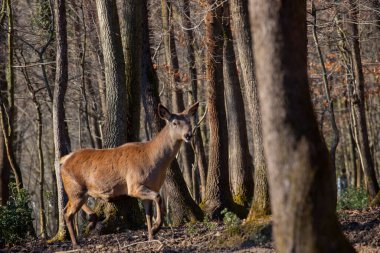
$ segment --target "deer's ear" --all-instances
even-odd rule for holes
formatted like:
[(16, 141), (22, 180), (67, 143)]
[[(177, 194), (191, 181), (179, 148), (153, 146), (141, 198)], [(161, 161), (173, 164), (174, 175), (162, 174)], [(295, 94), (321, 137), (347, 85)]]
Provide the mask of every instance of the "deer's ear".
[(171, 114), (167, 108), (160, 104), (158, 106), (158, 113), (160, 117), (161, 118), (165, 120), (169, 120), (171, 116)]
[(198, 108), (199, 104), (199, 102), (197, 102), (195, 103), (185, 111), (188, 115), (189, 116), (193, 116), (196, 112)]

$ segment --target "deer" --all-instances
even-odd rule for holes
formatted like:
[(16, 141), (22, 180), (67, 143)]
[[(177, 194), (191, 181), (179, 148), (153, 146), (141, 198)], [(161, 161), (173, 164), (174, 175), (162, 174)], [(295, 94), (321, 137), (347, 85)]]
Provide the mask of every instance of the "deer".
[[(94, 229), (99, 218), (87, 204), (88, 196), (109, 202), (118, 197), (125, 195), (141, 199), (144, 207), (148, 232), (148, 239), (153, 240), (154, 236), (160, 229), (162, 225), (161, 198), (159, 191), (164, 182), (167, 169), (177, 154), (183, 142), (189, 143), (193, 135), (190, 118), (197, 112), (199, 101), (180, 113), (172, 113), (160, 103), (158, 109), (158, 114), (167, 124), (151, 141), (127, 143), (118, 147), (106, 149), (81, 149), (60, 158), (61, 167), (60, 171), (64, 189), (68, 198), (67, 204), (63, 211), (64, 218), (68, 229), (73, 248), (79, 248), (73, 229), (73, 217), (81, 208), (88, 216), (88, 230)], [(152, 205), (154, 201), (156, 209), (156, 221), (152, 229)]]

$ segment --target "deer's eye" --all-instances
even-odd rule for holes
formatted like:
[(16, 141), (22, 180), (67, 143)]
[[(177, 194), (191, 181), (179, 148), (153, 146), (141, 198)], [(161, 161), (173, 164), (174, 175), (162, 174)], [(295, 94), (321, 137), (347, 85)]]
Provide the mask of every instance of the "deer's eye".
[(173, 121), (173, 125), (176, 126), (178, 125), (177, 121)]

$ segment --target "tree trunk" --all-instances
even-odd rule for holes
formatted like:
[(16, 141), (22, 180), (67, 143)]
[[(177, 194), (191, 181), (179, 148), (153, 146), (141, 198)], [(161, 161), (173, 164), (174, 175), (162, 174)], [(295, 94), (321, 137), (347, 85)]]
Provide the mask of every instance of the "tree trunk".
[[(197, 70), (195, 58), (195, 53), (194, 44), (195, 42), (192, 27), (190, 20), (190, 5), (189, 0), (183, 0), (183, 10), (181, 13), (181, 19), (184, 27), (186, 28), (184, 32), (185, 39), (186, 43), (187, 53), (187, 59), (188, 69), (191, 87), (192, 95), (188, 102), (193, 105), (198, 99), (197, 74)], [(194, 144), (195, 148), (194, 153), (195, 158), (194, 158), (197, 162), (197, 168), (199, 173), (200, 181), (200, 199), (203, 199), (204, 197), (206, 185), (207, 169), (207, 164), (205, 150), (201, 133), (200, 128), (195, 132), (194, 140)], [(193, 125), (197, 124), (199, 118), (197, 113), (193, 119)], [(195, 191), (195, 186), (193, 190)], [(195, 195), (193, 192), (193, 196)]]
[[(0, 205), (5, 205), (9, 198), (9, 187), (8, 189), (11, 168), (10, 167), (6, 153), (5, 142), (3, 133), (1, 130), (0, 135)], [(7, 88), (6, 75), (6, 51), (7, 53), (6, 44), (6, 31), (0, 31), (0, 92), (3, 97), (6, 92)], [(2, 16), (0, 21), (0, 25), (3, 26), (5, 22), (4, 16)], [(2, 11), (5, 11), (5, 6), (6, 2), (4, 0), (2, 3)], [(5, 14), (0, 12), (0, 14), (0, 16)], [(3, 126), (0, 127), (3, 128)]]
[[(106, 108), (104, 136), (104, 148), (110, 148), (119, 146), (127, 142), (127, 137), (131, 135), (132, 129), (128, 129), (127, 116), (130, 108), (127, 107), (127, 96), (126, 81), (124, 57), (122, 48), (122, 44), (116, 4), (116, 0), (96, 0), (96, 4), (100, 29), (100, 39), (104, 59), (106, 90)], [(126, 196), (114, 202), (110, 203), (98, 200), (94, 211), (99, 217), (104, 219), (101, 225), (98, 229), (98, 233), (108, 233), (122, 230), (127, 227), (131, 228), (139, 226), (143, 223), (143, 217), (136, 199)]]
[(228, 165), (228, 136), (224, 94), (223, 71), (223, 30), (222, 26), (223, 10), (223, 6), (222, 1), (218, 1), (208, 0), (207, 5), (208, 11), (205, 18), (206, 34), (206, 67), (207, 89), (207, 107), (210, 133), (209, 150), (209, 158), (207, 182), (205, 197), (203, 203), (205, 212), (213, 219), (220, 219), (222, 210), (226, 208), (231, 211), (235, 212), (240, 216), (244, 216), (242, 210), (238, 210), (237, 205), (234, 204), (230, 189)]
[(265, 155), (267, 159), (271, 201), (273, 214), (273, 232), (277, 252), (281, 253), (286, 252), (356, 252), (341, 233), (336, 214), (335, 196), (330, 192), (333, 185), (333, 171), (327, 149), (320, 135), (317, 122), (314, 114), (309, 91), (307, 72), (307, 40), (306, 17), (306, 0), (293, 1), (253, 0), (250, 5), (250, 15), (253, 26), (254, 49), (261, 111), (263, 116), (263, 134)]
[(262, 128), (260, 108), (258, 96), (257, 85), (255, 78), (254, 68), (254, 58), (252, 48), (252, 38), (250, 32), (250, 28), (248, 12), (248, 0), (231, 0), (231, 15), (235, 33), (236, 43), (238, 51), (244, 86), (244, 95), (247, 102), (249, 112), (253, 126), (253, 131), (252, 136), (253, 140), (254, 176), (254, 185), (253, 202), (248, 216), (248, 220), (252, 220), (256, 217), (270, 214), (270, 210), (269, 191), (267, 178), (266, 165), (264, 154), (264, 147), (262, 137)]
[(140, 77), (141, 55), (141, 1), (127, 0), (122, 0), (121, 8), (122, 15), (120, 21), (123, 45), (126, 72), (127, 112), (128, 115), (126, 120), (128, 130), (129, 128), (127, 139), (130, 142), (139, 140), (140, 122), (140, 86), (141, 81)]
[(12, 1), (6, 0), (6, 8), (8, 24), (7, 35), (7, 42), (8, 46), (7, 51), (6, 78), (6, 90), (5, 94), (1, 94), (0, 113), (1, 123), (4, 140), (5, 148), (8, 161), (14, 175), (17, 189), (23, 188), (23, 183), (21, 171), (15, 159), (13, 151), (13, 139), (14, 135), (13, 130), (15, 108), (14, 103), (14, 72), (12, 67), (13, 63), (13, 57), (14, 51), (13, 38), (14, 34), (13, 23), (13, 18)]
[[(163, 38), (165, 51), (166, 61), (169, 71), (170, 88), (173, 92), (173, 111), (182, 112), (185, 108), (183, 90), (180, 86), (179, 64), (178, 59), (176, 46), (175, 42), (173, 22), (173, 11), (172, 4), (170, 0), (161, 0), (162, 10)], [(193, 192), (192, 175), (192, 165), (194, 162), (194, 155), (190, 145), (185, 143), (181, 148), (180, 152), (183, 168), (182, 172), (187, 186), (191, 192)]]
[[(149, 38), (148, 15), (147, 6), (147, 0), (144, 1), (142, 20), (142, 52), (141, 91), (144, 107), (152, 137), (156, 135), (161, 130), (164, 125), (159, 116), (157, 110), (160, 100), (158, 90), (158, 79), (151, 60), (151, 56)], [(180, 225), (187, 221), (195, 220), (199, 221), (203, 219), (203, 214), (200, 208), (196, 204), (192, 198), (185, 184), (179, 168), (178, 163), (175, 159), (167, 171), (164, 187), (169, 198), (169, 204), (172, 211), (172, 225)]]
[(253, 193), (253, 176), (252, 174), (253, 166), (249, 150), (247, 135), (247, 129), (245, 115), (244, 103), (237, 71), (236, 60), (233, 45), (233, 41), (230, 23), (230, 16), (229, 5), (226, 1), (224, 5), (223, 31), (224, 35), (223, 58), (223, 67), (225, 87), (225, 100), (227, 113), (228, 137), (228, 159), (229, 173), (232, 193), (234, 201), (240, 205), (244, 206), (248, 206), (251, 201)]
[(55, 161), (54, 165), (56, 174), (57, 188), (57, 193), (58, 197), (57, 201), (58, 209), (58, 232), (50, 241), (64, 240), (67, 234), (67, 232), (64, 219), (63, 210), (67, 202), (67, 197), (64, 191), (62, 180), (60, 173), (60, 158), (68, 154), (70, 150), (69, 138), (65, 122), (65, 117), (64, 100), (68, 83), (68, 60), (67, 53), (68, 55), (67, 40), (67, 30), (66, 11), (65, 0), (55, 0), (55, 4), (56, 12), (55, 16), (56, 24), (55, 23), (56, 31), (56, 44), (57, 48), (56, 53), (56, 67), (55, 86), (53, 96), (53, 129), (55, 152)]
[(351, 13), (350, 14), (352, 20), (349, 24), (352, 34), (351, 33), (352, 56), (355, 80), (353, 92), (353, 96), (351, 100), (354, 117), (356, 122), (357, 138), (357, 146), (365, 177), (369, 198), (373, 199), (379, 191), (379, 186), (376, 178), (372, 156), (370, 151), (366, 118), (365, 103), (365, 98), (364, 94), (365, 90), (365, 82), (363, 72), (359, 40), (358, 19), (358, 6), (356, 0), (349, 0)]

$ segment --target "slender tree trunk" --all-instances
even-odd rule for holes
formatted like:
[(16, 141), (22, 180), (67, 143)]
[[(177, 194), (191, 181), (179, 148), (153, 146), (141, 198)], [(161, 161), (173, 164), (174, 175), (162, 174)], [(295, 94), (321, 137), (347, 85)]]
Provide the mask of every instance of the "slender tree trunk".
[[(158, 90), (158, 79), (152, 63), (151, 56), (149, 38), (148, 16), (147, 5), (147, 1), (144, 0), (142, 19), (142, 50), (141, 89), (142, 98), (144, 107), (152, 137), (156, 135), (163, 128), (163, 123), (158, 114), (158, 105), (160, 101)], [(173, 225), (179, 225), (184, 223), (185, 221), (198, 220), (198, 221), (203, 219), (203, 214), (200, 208), (196, 204), (192, 198), (185, 184), (184, 180), (181, 174), (180, 169), (176, 160), (174, 160), (169, 168), (168, 168), (165, 182), (163, 187), (169, 199), (170, 209), (174, 211), (171, 214), (171, 220)]]
[(230, 17), (229, 4), (225, 1), (224, 6), (223, 31), (224, 35), (223, 58), (223, 67), (225, 87), (225, 100), (227, 113), (228, 137), (228, 162), (231, 187), (233, 198), (236, 203), (244, 206), (248, 206), (253, 194), (253, 178), (252, 174), (253, 166), (249, 150), (247, 135), (247, 129), (245, 115), (244, 103), (237, 71), (236, 60), (233, 45), (233, 41), (230, 23)]
[[(183, 10), (181, 13), (181, 19), (184, 27), (186, 28), (184, 32), (186, 44), (187, 52), (187, 62), (192, 94), (189, 100), (189, 104), (194, 104), (198, 99), (198, 89), (197, 70), (195, 58), (195, 53), (194, 44), (195, 42), (192, 27), (190, 20), (191, 15), (190, 10), (190, 4), (189, 0), (183, 0)], [(195, 132), (194, 141), (194, 155), (197, 162), (197, 168), (199, 172), (200, 182), (200, 198), (203, 199), (205, 194), (207, 171), (207, 164), (205, 150), (201, 133), (200, 128)], [(194, 125), (198, 122), (199, 118), (197, 113), (193, 119), (192, 125)], [(195, 192), (195, 185), (193, 189)], [(193, 196), (195, 195), (193, 192)]]
[[(9, 187), (8, 189), (11, 168), (10, 167), (6, 153), (4, 135), (2, 131), (0, 133), (0, 205), (5, 205), (9, 198)], [(6, 35), (5, 31), (0, 31), (0, 92), (2, 97), (6, 92), (7, 87), (6, 76), (6, 51), (7, 53), (6, 44)], [(2, 3), (0, 15), (0, 26), (3, 26), (5, 22), (5, 15), (6, 1), (3, 1)], [(0, 127), (3, 128), (3, 126)]]
[(55, 161), (54, 165), (56, 174), (58, 201), (57, 199), (58, 211), (58, 233), (50, 241), (64, 240), (67, 233), (63, 214), (63, 210), (67, 202), (67, 197), (64, 191), (62, 180), (60, 173), (60, 158), (66, 155), (70, 152), (70, 144), (65, 122), (65, 117), (64, 100), (68, 84), (68, 63), (67, 32), (66, 9), (65, 0), (55, 0), (55, 5), (56, 11), (55, 18), (56, 22), (55, 26), (56, 28), (56, 44), (57, 48), (56, 53), (56, 67), (55, 86), (53, 94), (53, 129), (55, 152)]
[(16, 185), (17, 189), (23, 188), (23, 183), (21, 171), (15, 159), (13, 151), (13, 136), (14, 138), (13, 129), (15, 108), (14, 103), (14, 72), (12, 67), (13, 63), (14, 46), (13, 43), (14, 30), (13, 25), (13, 16), (12, 1), (6, 0), (6, 7), (8, 26), (7, 35), (8, 33), (7, 40), (8, 47), (7, 50), (7, 56), (6, 75), (7, 89), (5, 94), (1, 94), (0, 114), (2, 129), (7, 157), (11, 169), (15, 177)]
[[(104, 147), (107, 148), (117, 147), (127, 142), (127, 137), (131, 135), (132, 129), (128, 128), (128, 121), (127, 117), (130, 108), (127, 107), (127, 93), (125, 67), (121, 36), (118, 18), (116, 0), (96, 0), (97, 11), (100, 30), (100, 38), (104, 60), (106, 89), (106, 114), (104, 134)], [(98, 227), (98, 232), (103, 233), (110, 233), (127, 227), (131, 228), (140, 226), (143, 222), (143, 217), (136, 199), (127, 196), (112, 203), (110, 203), (98, 200), (94, 210), (98, 216), (104, 219), (100, 227)]]
[[(176, 46), (175, 42), (173, 22), (173, 10), (171, 0), (161, 0), (162, 10), (162, 17), (163, 31), (164, 33), (163, 37), (166, 59), (166, 63), (169, 69), (169, 78), (173, 95), (173, 111), (181, 112), (185, 109), (185, 105), (184, 101), (183, 90), (180, 86), (179, 65)], [(180, 152), (183, 168), (183, 176), (190, 191), (193, 192), (192, 177), (192, 165), (194, 162), (194, 155), (190, 145), (186, 144), (182, 146)]]
[(261, 110), (263, 117), (263, 126), (264, 148), (267, 160), (273, 218), (273, 232), (277, 252), (281, 253), (288, 252), (356, 252), (341, 233), (336, 214), (335, 196), (330, 192), (333, 185), (333, 170), (328, 151), (320, 135), (317, 122), (314, 114), (309, 91), (307, 72), (307, 47), (306, 0), (287, 1), (263, 0), (252, 0), (250, 6), (250, 15), (253, 26), (254, 49)]
[[(333, 139), (329, 150), (331, 162), (335, 173), (333, 173), (334, 181), (337, 182), (336, 177), (336, 151), (340, 140), (340, 136), (338, 128), (335, 117), (334, 106), (333, 101), (330, 95), (330, 89), (327, 77), (327, 73), (322, 53), (319, 42), (319, 39), (317, 33), (317, 11), (315, 5), (314, 0), (312, 0), (312, 6), (311, 13), (313, 18), (312, 22), (313, 26), (312, 32), (315, 45), (318, 55), (321, 67), (322, 67), (322, 73), (323, 85), (326, 97), (328, 104), (328, 110), (330, 118), (330, 121), (333, 132)], [(335, 182), (334, 186), (335, 186), (334, 192), (335, 190), (335, 198), (337, 198), (337, 188)]]
[(373, 199), (379, 191), (379, 186), (376, 178), (372, 156), (370, 151), (366, 118), (365, 103), (365, 98), (364, 94), (365, 90), (365, 82), (363, 72), (359, 40), (358, 19), (358, 14), (359, 12), (357, 2), (356, 0), (349, 0), (351, 13), (350, 14), (352, 20), (349, 24), (352, 33), (351, 36), (351, 40), (352, 50), (351, 50), (353, 62), (355, 80), (352, 100), (351, 101), (353, 109), (353, 117), (355, 117), (357, 130), (357, 145), (365, 177), (369, 198)]

